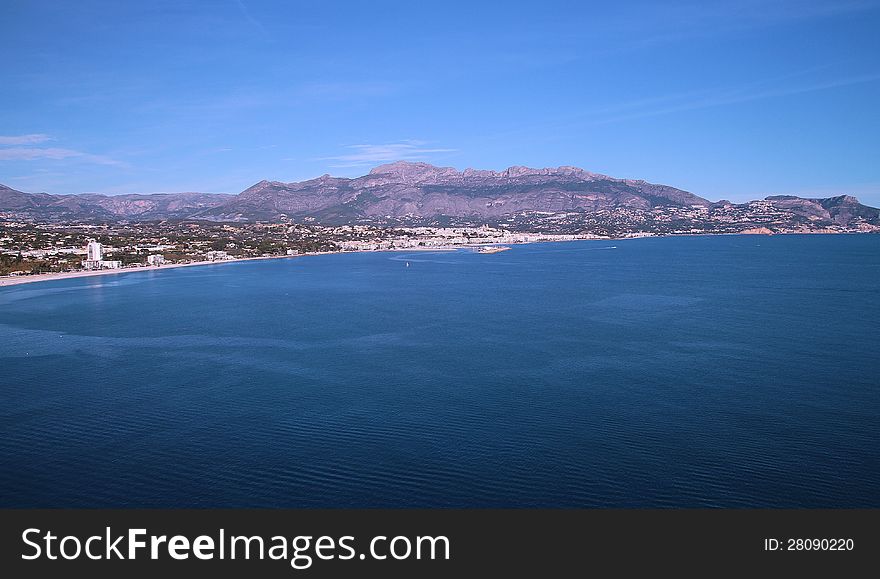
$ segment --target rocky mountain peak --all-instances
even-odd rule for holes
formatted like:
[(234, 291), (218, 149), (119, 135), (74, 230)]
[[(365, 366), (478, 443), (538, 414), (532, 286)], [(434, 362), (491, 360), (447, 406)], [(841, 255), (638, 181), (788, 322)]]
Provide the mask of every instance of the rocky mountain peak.
[(369, 175), (378, 175), (382, 174), (399, 175), (408, 175), (428, 172), (438, 169), (435, 166), (424, 162), (415, 162), (400, 160), (378, 166), (370, 170)]
[(428, 182), (460, 175), (453, 167), (439, 167), (423, 162), (397, 161), (395, 162), (381, 165), (371, 170), (367, 176), (391, 178), (406, 183)]
[(527, 175), (538, 174), (539, 172), (538, 170), (524, 166), (511, 166), (504, 171), (504, 176), (510, 178), (522, 177)]

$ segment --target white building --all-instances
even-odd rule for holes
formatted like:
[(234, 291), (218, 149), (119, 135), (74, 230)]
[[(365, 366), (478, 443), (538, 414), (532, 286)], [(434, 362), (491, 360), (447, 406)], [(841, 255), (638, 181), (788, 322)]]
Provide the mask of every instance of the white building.
[(159, 266), (164, 264), (165, 262), (164, 256), (160, 254), (153, 254), (147, 256), (147, 265), (152, 266)]
[(230, 260), (233, 258), (225, 251), (207, 251), (206, 256), (207, 260), (212, 261), (226, 260)]
[(87, 254), (87, 261), (100, 262), (103, 258), (103, 251), (102, 244), (98, 242), (91, 238), (88, 243), (86, 248)]
[(86, 253), (87, 259), (82, 262), (82, 267), (88, 270), (107, 269), (117, 269), (121, 267), (121, 262), (114, 260), (103, 260), (103, 249), (102, 244), (91, 238), (86, 247)]

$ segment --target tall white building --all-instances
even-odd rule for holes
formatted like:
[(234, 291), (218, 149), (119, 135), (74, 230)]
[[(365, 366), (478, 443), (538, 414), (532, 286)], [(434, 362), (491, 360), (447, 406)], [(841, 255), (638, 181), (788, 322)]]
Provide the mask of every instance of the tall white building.
[(103, 248), (101, 244), (93, 239), (90, 239), (86, 247), (86, 253), (87, 259), (82, 262), (82, 266), (87, 270), (104, 269), (117, 269), (121, 267), (121, 262), (113, 260), (103, 260)]
[(103, 261), (103, 256), (102, 245), (98, 242), (91, 238), (88, 243), (86, 248), (87, 252), (87, 261), (98, 262)]

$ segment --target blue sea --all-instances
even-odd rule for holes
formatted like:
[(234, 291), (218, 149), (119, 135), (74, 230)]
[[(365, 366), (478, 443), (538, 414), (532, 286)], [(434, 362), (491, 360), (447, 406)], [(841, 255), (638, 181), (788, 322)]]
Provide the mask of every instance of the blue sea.
[(683, 237), (522, 245), (500, 254), (482, 255), (472, 251), (359, 253), (267, 260), (53, 281), (0, 288), (0, 507), (880, 507), (880, 235)]

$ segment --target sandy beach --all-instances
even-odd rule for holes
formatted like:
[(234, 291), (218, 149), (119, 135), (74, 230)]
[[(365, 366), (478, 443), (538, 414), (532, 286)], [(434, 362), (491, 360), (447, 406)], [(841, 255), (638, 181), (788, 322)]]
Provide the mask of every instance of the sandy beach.
[(302, 255), (284, 255), (282, 256), (266, 256), (213, 261), (203, 261), (155, 266), (146, 266), (115, 269), (49, 273), (28, 275), (0, 277), (0, 287), (12, 286), (22, 284), (74, 278), (124, 274), (131, 273), (164, 270), (185, 267), (211, 265), (218, 265), (245, 261), (302, 257)]
[[(203, 261), (179, 264), (168, 264), (160, 266), (145, 266), (111, 270), (83, 271), (0, 277), (0, 288), (23, 284), (64, 279), (152, 271), (194, 266), (217, 265), (246, 261), (294, 258), (323, 255), (372, 252), (445, 252), (499, 245), (494, 242), (477, 243), (446, 246), (399, 248), (351, 251), (333, 251), (292, 255), (264, 256), (212, 261)], [(534, 243), (589, 241), (623, 241), (655, 236), (593, 238), (538, 241), (517, 243), (514, 245), (528, 245)], [(720, 236), (765, 234), (762, 232), (743, 232), (726, 234), (681, 234), (681, 236)], [(787, 233), (774, 233), (774, 235), (784, 235)], [(484, 253), (497, 253), (493, 251)]]
[[(359, 253), (351, 251), (333, 251), (291, 255), (264, 256), (212, 261), (203, 261), (155, 266), (147, 266), (100, 270), (88, 270), (69, 272), (61, 272), (14, 276), (6, 276), (0, 277), (0, 287), (14, 286), (23, 284), (75, 278), (112, 275), (172, 269), (184, 267), (227, 264), (248, 261), (275, 259), (286, 259), (322, 255), (327, 255), (347, 253)], [(473, 247), (475, 246), (464, 246), (446, 247), (385, 249), (376, 251), (398, 251), (416, 252), (420, 251), (431, 252), (453, 251), (462, 247)]]

